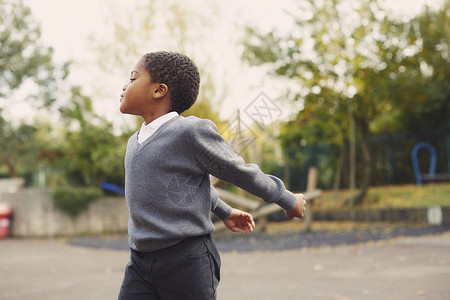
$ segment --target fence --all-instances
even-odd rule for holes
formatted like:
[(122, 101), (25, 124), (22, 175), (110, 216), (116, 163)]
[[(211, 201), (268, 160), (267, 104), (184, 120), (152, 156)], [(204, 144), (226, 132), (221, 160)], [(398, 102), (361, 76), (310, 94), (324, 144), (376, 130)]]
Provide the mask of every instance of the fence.
[[(413, 132), (394, 132), (370, 137), (368, 141), (372, 157), (372, 178), (371, 185), (406, 184), (412, 184), (416, 182), (410, 153), (417, 142), (428, 142), (435, 148), (437, 157), (436, 173), (450, 173), (450, 120), (441, 127), (433, 129)], [(340, 150), (338, 146), (334, 145), (324, 144), (320, 145), (308, 145), (286, 150), (289, 158), (289, 162), (287, 174), (290, 190), (304, 190), (306, 186), (307, 170), (312, 166), (318, 167), (320, 174), (318, 188), (325, 190), (333, 187)], [(340, 188), (348, 187), (349, 178), (348, 165), (348, 145), (344, 145), (344, 155), (343, 168), (340, 175)], [(418, 154), (419, 167), (422, 173), (428, 172), (430, 160), (430, 154), (421, 150)], [(357, 175), (357, 181), (363, 179), (357, 174), (363, 174), (364, 163), (359, 143), (357, 140), (357, 165), (356, 169)], [(271, 172), (281, 173), (281, 170), (271, 170)]]

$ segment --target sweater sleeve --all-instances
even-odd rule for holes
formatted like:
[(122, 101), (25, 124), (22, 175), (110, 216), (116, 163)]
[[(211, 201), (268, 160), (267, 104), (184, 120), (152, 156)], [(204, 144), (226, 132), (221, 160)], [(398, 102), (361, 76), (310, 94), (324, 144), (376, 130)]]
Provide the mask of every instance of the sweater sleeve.
[(201, 119), (195, 123), (192, 133), (192, 146), (191, 151), (198, 164), (211, 174), (218, 178), (231, 183), (262, 199), (268, 203), (276, 203), (284, 209), (288, 211), (293, 209), (296, 203), (296, 199), (295, 195), (286, 189), (282, 181), (275, 176), (264, 174), (257, 165), (245, 163), (241, 156), (236, 153), (217, 131), (215, 124), (209, 120)]
[(229, 205), (219, 198), (218, 192), (216, 190), (212, 185), (211, 187), (211, 201), (212, 205), (211, 208), (211, 212), (215, 215), (221, 220), (223, 220), (227, 218), (230, 214), (232, 209)]

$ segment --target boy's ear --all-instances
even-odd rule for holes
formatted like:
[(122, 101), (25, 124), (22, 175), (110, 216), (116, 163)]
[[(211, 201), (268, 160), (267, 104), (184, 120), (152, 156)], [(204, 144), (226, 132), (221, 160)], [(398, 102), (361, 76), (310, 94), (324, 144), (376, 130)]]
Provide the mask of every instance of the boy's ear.
[(160, 83), (154, 88), (153, 93), (153, 97), (154, 99), (158, 99), (162, 98), (168, 93), (168, 89), (167, 85), (163, 83)]

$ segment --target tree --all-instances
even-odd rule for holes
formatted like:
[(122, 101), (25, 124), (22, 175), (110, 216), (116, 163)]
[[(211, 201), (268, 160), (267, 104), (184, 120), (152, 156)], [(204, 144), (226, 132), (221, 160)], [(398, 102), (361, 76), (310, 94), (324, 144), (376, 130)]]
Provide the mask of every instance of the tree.
[(448, 111), (448, 67), (448, 26), (436, 26), (438, 20), (443, 24), (448, 24), (448, 3), (437, 13), (428, 8), (422, 16), (406, 21), (396, 20), (388, 17), (377, 1), (341, 1), (331, 0), (319, 1), (305, 0), (299, 4), (299, 13), (293, 12), (292, 16), (296, 22), (296, 28), (290, 33), (283, 36), (275, 32), (263, 33), (254, 28), (247, 28), (248, 35), (244, 43), (245, 47), (244, 58), (252, 64), (256, 65), (271, 64), (275, 75), (289, 78), (302, 86), (303, 92), (294, 96), (293, 100), (304, 101), (305, 113), (300, 113), (298, 117), (301, 124), (314, 119), (313, 124), (297, 130), (307, 139), (312, 139), (317, 130), (307, 133), (313, 127), (320, 128), (320, 123), (329, 122), (326, 129), (341, 133), (342, 140), (339, 144), (344, 144), (349, 131), (349, 125), (354, 121), (359, 138), (365, 163), (360, 192), (356, 199), (356, 203), (361, 202), (370, 184), (372, 169), (372, 156), (367, 140), (370, 135), (385, 130), (394, 124), (399, 127), (398, 116), (402, 115), (407, 106), (424, 108), (418, 114), (423, 114), (431, 103), (436, 114), (443, 108)]
[[(126, 18), (130, 22), (112, 22), (113, 33), (111, 42), (94, 43), (100, 54), (100, 64), (102, 68), (110, 73), (117, 74), (119, 69), (123, 74), (128, 74), (132, 65), (144, 54), (148, 52), (161, 50), (182, 52), (194, 60), (200, 70), (201, 76), (201, 87), (197, 103), (183, 115), (192, 115), (213, 120), (217, 125), (222, 126), (214, 104), (219, 104), (225, 93), (225, 89), (219, 90), (214, 83), (214, 79), (211, 73), (214, 64), (201, 48), (204, 33), (199, 28), (209, 29), (212, 24), (207, 17), (211, 17), (186, 2), (157, 0), (152, 2), (140, 1), (133, 13), (126, 13), (120, 19)], [(214, 4), (209, 4), (208, 13), (214, 12)], [(112, 11), (112, 15), (123, 13)]]
[(48, 106), (54, 101), (53, 93), (55, 92), (58, 76), (64, 79), (68, 72), (68, 64), (65, 64), (61, 69), (57, 69), (54, 65), (52, 59), (53, 49), (42, 45), (40, 41), (40, 26), (33, 18), (30, 9), (22, 4), (22, 0), (0, 0), (0, 42), (1, 46), (0, 53), (0, 99), (4, 100), (7, 96), (10, 101), (18, 101), (10, 98), (13, 92), (19, 89), (26, 82), (31, 80), (38, 89), (38, 91), (33, 90), (26, 98), (32, 104)]
[(123, 185), (124, 168), (123, 161), (127, 136), (115, 136), (113, 132), (113, 124), (93, 111), (91, 98), (83, 94), (80, 87), (72, 87), (72, 96), (68, 105), (60, 109), (61, 114), (65, 125), (63, 150), (64, 156), (59, 158), (58, 164), (64, 168), (68, 180), (72, 185), (89, 186), (99, 186), (101, 182), (106, 180), (114, 184)]
[[(40, 41), (40, 25), (33, 19), (30, 9), (24, 5), (21, 0), (0, 0), (0, 121), (1, 125), (0, 132), (0, 142), (2, 149), (0, 156), (0, 166), (6, 166), (10, 177), (19, 176), (16, 163), (26, 157), (30, 158), (36, 153), (30, 148), (34, 147), (31, 142), (36, 129), (32, 125), (24, 124), (15, 127), (2, 117), (2, 112), (12, 102), (27, 101), (33, 108), (48, 107), (55, 101), (54, 95), (59, 78), (65, 78), (68, 73), (68, 63), (58, 69), (53, 63), (52, 58), (53, 52), (52, 48), (44, 46)], [(22, 88), (26, 84), (29, 92), (21, 99), (16, 92)]]
[[(450, 120), (450, 84), (450, 48), (449, 44), (450, 32), (450, 2), (445, 1), (440, 10), (434, 11), (429, 8), (405, 24), (403, 29), (408, 45), (406, 49), (410, 55), (403, 56), (399, 63), (399, 72), (392, 72), (389, 76), (393, 78), (395, 86), (400, 88), (395, 90), (396, 94), (392, 97), (397, 101), (398, 111), (398, 123), (394, 126), (400, 130), (410, 129), (415, 130), (428, 129), (442, 127), (446, 121)], [(395, 53), (401, 49), (390, 52)]]
[(22, 124), (17, 127), (12, 126), (12, 125), (0, 116), (0, 139), (2, 142), (2, 149), (0, 153), (0, 160), (7, 169), (7, 171), (10, 177), (18, 177), (19, 175), (17, 165), (18, 161), (24, 160), (29, 163), (31, 159), (36, 152), (33, 146), (33, 140), (36, 129), (30, 125)]

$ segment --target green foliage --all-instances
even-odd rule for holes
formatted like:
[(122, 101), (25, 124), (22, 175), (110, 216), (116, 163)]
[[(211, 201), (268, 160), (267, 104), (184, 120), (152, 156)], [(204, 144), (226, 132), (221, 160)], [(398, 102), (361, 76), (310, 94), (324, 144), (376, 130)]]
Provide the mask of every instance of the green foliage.
[(395, 83), (400, 89), (396, 97), (399, 106), (398, 129), (431, 129), (441, 126), (446, 120), (450, 120), (450, 84), (450, 48), (449, 44), (450, 32), (450, 2), (444, 0), (444, 4), (440, 10), (434, 11), (428, 8), (422, 13), (404, 26), (404, 30), (407, 34), (406, 38), (410, 45), (417, 45), (413, 55), (404, 57), (401, 63), (405, 67), (396, 72)]
[[(201, 45), (208, 42), (202, 31), (210, 21), (211, 15), (205, 14), (205, 10), (198, 10), (187, 2), (160, 0), (150, 1), (138, 1), (137, 7), (126, 18), (129, 22), (122, 22), (123, 17), (112, 20), (114, 32), (111, 43), (105, 43), (104, 38), (100, 43), (93, 41), (98, 50), (100, 67), (111, 74), (121, 73), (128, 74), (133, 66), (141, 56), (148, 52), (161, 50), (181, 52), (193, 59), (201, 72), (201, 87), (197, 102), (187, 111), (183, 115), (193, 115), (203, 118), (207, 118), (218, 124), (219, 130), (222, 125), (214, 105), (219, 104), (224, 97), (226, 88), (219, 90), (212, 75), (215, 63), (208, 55), (207, 51), (195, 51)], [(205, 7), (207, 13), (213, 13), (215, 4), (211, 4)], [(111, 16), (119, 12), (112, 11)], [(163, 39), (158, 38), (162, 33)], [(195, 54), (201, 52), (201, 56)]]
[(0, 117), (0, 139), (2, 143), (2, 150), (0, 154), (0, 161), (5, 162), (6, 171), (11, 177), (20, 176), (27, 176), (27, 184), (38, 184), (32, 180), (31, 176), (39, 170), (45, 174), (45, 184), (52, 186), (64, 184), (72, 184), (78, 186), (99, 186), (103, 180), (119, 185), (123, 185), (124, 169), (123, 162), (128, 135), (115, 135), (112, 123), (94, 113), (92, 109), (92, 102), (90, 98), (82, 94), (80, 87), (73, 87), (70, 102), (60, 109), (64, 126), (58, 123), (51, 124), (46, 121), (35, 120), (33, 125), (24, 124), (14, 125)]
[[(64, 79), (68, 73), (68, 63), (60, 68), (55, 67), (52, 60), (53, 50), (49, 47), (45, 47), (41, 42), (40, 24), (34, 20), (29, 8), (25, 6), (21, 0), (0, 0), (0, 127), (0, 143), (2, 147), (0, 154), (0, 168), (6, 168), (8, 174), (13, 177), (29, 172), (32, 167), (36, 167), (36, 158), (41, 146), (37, 142), (38, 129), (34, 125), (26, 124), (13, 125), (2, 117), (3, 111), (8, 104), (15, 101), (27, 101), (31, 107), (48, 107), (55, 101), (54, 94), (60, 79)], [(25, 83), (31, 92), (24, 96), (18, 96), (24, 93), (17, 93)], [(4, 101), (7, 97), (9, 101)]]
[[(338, 148), (346, 143), (349, 138), (350, 120), (354, 119), (364, 162), (363, 175), (356, 176), (363, 179), (360, 197), (364, 195), (371, 178), (372, 154), (367, 142), (369, 136), (395, 130), (413, 130), (419, 128), (433, 128), (444, 125), (450, 114), (450, 72), (448, 39), (449, 35), (449, 4), (447, 0), (438, 11), (427, 9), (419, 15), (408, 20), (397, 20), (389, 17), (376, 0), (354, 1), (341, 1), (331, 0), (319, 1), (307, 0), (298, 3), (298, 10), (291, 13), (297, 27), (284, 36), (276, 32), (265, 33), (249, 27), (244, 42), (245, 48), (243, 58), (255, 65), (271, 65), (274, 75), (291, 79), (295, 85), (303, 87), (300, 93), (287, 91), (286, 95), (294, 101), (301, 101), (304, 107), (295, 120), (284, 125), (281, 130), (281, 139), (285, 152), (299, 147), (299, 143), (330, 143)], [(338, 163), (337, 157), (331, 161)]]
[(2, 147), (2, 151), (0, 151), (0, 165), (4, 165), (7, 169), (7, 173), (12, 177), (17, 177), (21, 168), (34, 165), (39, 149), (36, 140), (37, 128), (31, 125), (26, 124), (22, 124), (15, 126), (3, 119), (0, 114), (0, 139)]
[(215, 111), (211, 104), (211, 102), (206, 99), (201, 99), (203, 100), (197, 100), (196, 102), (191, 108), (181, 114), (184, 116), (188, 116), (191, 115), (211, 120), (217, 125), (219, 132), (226, 126), (226, 123), (220, 120), (219, 114)]
[(91, 187), (86, 188), (62, 187), (54, 188), (52, 195), (55, 207), (63, 211), (73, 218), (77, 216), (88, 208), (89, 204), (102, 196), (102, 192), (100, 189)]
[(28, 7), (24, 6), (22, 0), (0, 0), (0, 42), (1, 46), (0, 57), (0, 98), (9, 97), (12, 91), (19, 89), (28, 78), (39, 88), (39, 93), (33, 92), (27, 97), (34, 104), (39, 103), (48, 106), (55, 100), (53, 94), (56, 88), (57, 79), (66, 77), (69, 69), (67, 64), (60, 69), (55, 68), (52, 61), (53, 49), (42, 45), (40, 41), (41, 34), (40, 29), (40, 24), (34, 20)]
[(65, 171), (70, 182), (75, 185), (92, 186), (98, 186), (105, 180), (119, 185), (123, 185), (124, 168), (123, 163), (126, 141), (128, 137), (114, 135), (112, 123), (94, 113), (92, 109), (92, 102), (90, 98), (82, 94), (80, 87), (74, 87), (72, 90), (72, 96), (70, 100), (70, 104), (60, 109), (65, 124), (63, 149), (60, 151), (65, 154), (60, 158), (58, 163)]

